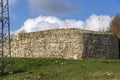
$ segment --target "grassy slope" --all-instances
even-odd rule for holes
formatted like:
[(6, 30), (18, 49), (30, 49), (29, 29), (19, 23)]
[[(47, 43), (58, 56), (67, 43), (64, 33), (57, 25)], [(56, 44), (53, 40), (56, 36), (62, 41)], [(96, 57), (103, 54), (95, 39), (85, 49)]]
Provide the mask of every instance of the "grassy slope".
[(71, 60), (55, 59), (51, 59), (31, 58), (14, 58), (13, 61), (13, 68), (14, 74), (12, 75), (0, 76), (0, 80), (120, 80), (120, 61), (118, 60), (87, 60), (79, 61)]

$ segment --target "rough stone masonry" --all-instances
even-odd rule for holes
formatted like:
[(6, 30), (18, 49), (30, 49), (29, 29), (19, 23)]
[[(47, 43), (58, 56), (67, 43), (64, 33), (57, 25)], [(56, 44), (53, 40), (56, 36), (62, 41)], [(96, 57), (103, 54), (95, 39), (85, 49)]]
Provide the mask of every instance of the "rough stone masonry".
[(119, 57), (119, 46), (117, 37), (112, 33), (104, 32), (96, 32), (83, 30), (74, 28), (69, 28), (71, 29), (63, 29), (49, 30), (36, 32), (26, 33), (20, 33), (13, 37), (12, 40), (11, 44), (12, 46), (12, 56), (15, 57), (35, 57), (56, 58), (73, 59), (78, 59), (78, 60), (82, 59), (86, 59), (90, 58), (95, 59), (118, 59)]

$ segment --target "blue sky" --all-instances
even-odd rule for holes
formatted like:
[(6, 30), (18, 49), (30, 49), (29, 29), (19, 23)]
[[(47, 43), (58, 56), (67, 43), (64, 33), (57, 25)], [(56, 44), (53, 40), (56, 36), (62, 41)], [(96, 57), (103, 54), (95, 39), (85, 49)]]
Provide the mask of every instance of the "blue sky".
[[(32, 25), (27, 26), (27, 23), (29, 24), (29, 20), (32, 19), (32, 22), (30, 24), (36, 20), (34, 19), (41, 19), (36, 24), (40, 23), (44, 25), (42, 25), (46, 27), (45, 21), (47, 24), (47, 25), (55, 25), (53, 24), (48, 24), (53, 20), (59, 19), (59, 21), (71, 24), (74, 23), (72, 24), (76, 23), (72, 26), (76, 26), (83, 25), (87, 27), (87, 25), (94, 23), (95, 24), (96, 17), (97, 18), (101, 18), (107, 20), (108, 18), (108, 22), (109, 24), (110, 20), (109, 18), (113, 18), (116, 14), (120, 13), (120, 1), (118, 0), (10, 0), (10, 7), (11, 31), (15, 31), (21, 29), (21, 27), (25, 27), (28, 28), (30, 27), (33, 29), (34, 27), (33, 25), (32, 27), (30, 26)], [(97, 23), (104, 25), (104, 23), (102, 21), (105, 21), (103, 20), (100, 22), (98, 21)], [(47, 21), (45, 20), (49, 18), (51, 21)], [(39, 26), (35, 26), (36, 29), (36, 27), (40, 27), (42, 26), (40, 24)], [(90, 20), (94, 20), (91, 22), (90, 24)], [(55, 26), (53, 26), (55, 29), (56, 24)], [(42, 23), (40, 22), (44, 22), (44, 24)], [(49, 26), (47, 26), (47, 27), (48, 29)], [(56, 22), (57, 21), (53, 22), (56, 23)], [(42, 18), (45, 17), (44, 19)], [(25, 24), (26, 22), (26, 25), (23, 24)], [(91, 28), (93, 27), (88, 27)], [(78, 23), (79, 25), (77, 25)], [(59, 26), (61, 26), (60, 24)], [(40, 29), (42, 28), (38, 28)], [(93, 29), (94, 31), (94, 28)]]

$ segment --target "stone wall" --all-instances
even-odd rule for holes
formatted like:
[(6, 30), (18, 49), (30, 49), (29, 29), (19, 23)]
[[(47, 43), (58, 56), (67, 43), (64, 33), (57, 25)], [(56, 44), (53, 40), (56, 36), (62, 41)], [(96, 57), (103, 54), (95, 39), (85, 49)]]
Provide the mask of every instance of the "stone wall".
[(89, 33), (85, 33), (83, 38), (85, 39), (83, 39), (84, 43), (84, 58), (88, 58), (103, 59), (118, 59), (119, 57), (119, 47), (117, 37), (116, 38), (114, 34), (97, 34)]
[(119, 55), (119, 51), (118, 42), (117, 38), (111, 33), (106, 33), (96, 32), (88, 31), (77, 29), (59, 29), (55, 30), (50, 30), (37, 32), (27, 33), (21, 33), (13, 37), (12, 42), (12, 47), (11, 52), (12, 50), (12, 56), (15, 57), (43, 57), (56, 58), (73, 59), (78, 59), (95, 58), (106, 58), (118, 59)]
[(28, 33), (23, 33), (18, 35), (13, 38), (12, 43), (12, 56), (15, 57), (48, 57), (57, 58), (74, 59), (81, 59), (83, 51), (83, 34), (81, 34), (81, 31), (77, 29), (61, 29), (59, 30), (51, 30), (38, 32)]

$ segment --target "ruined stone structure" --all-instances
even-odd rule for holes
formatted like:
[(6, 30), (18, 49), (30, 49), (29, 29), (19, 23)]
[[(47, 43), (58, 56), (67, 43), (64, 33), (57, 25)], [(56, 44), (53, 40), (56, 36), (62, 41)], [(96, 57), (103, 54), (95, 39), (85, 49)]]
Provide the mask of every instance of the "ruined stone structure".
[(27, 33), (21, 33), (17, 35), (12, 38), (12, 56), (15, 57), (43, 57), (56, 58), (73, 59), (79, 59), (77, 60), (90, 58), (99, 59), (118, 59), (119, 57), (119, 49), (118, 40), (116, 36), (112, 33), (110, 33), (104, 32), (106, 33), (101, 32), (85, 31), (85, 30), (70, 28), (72, 29), (65, 29), (49, 30), (37, 32)]

